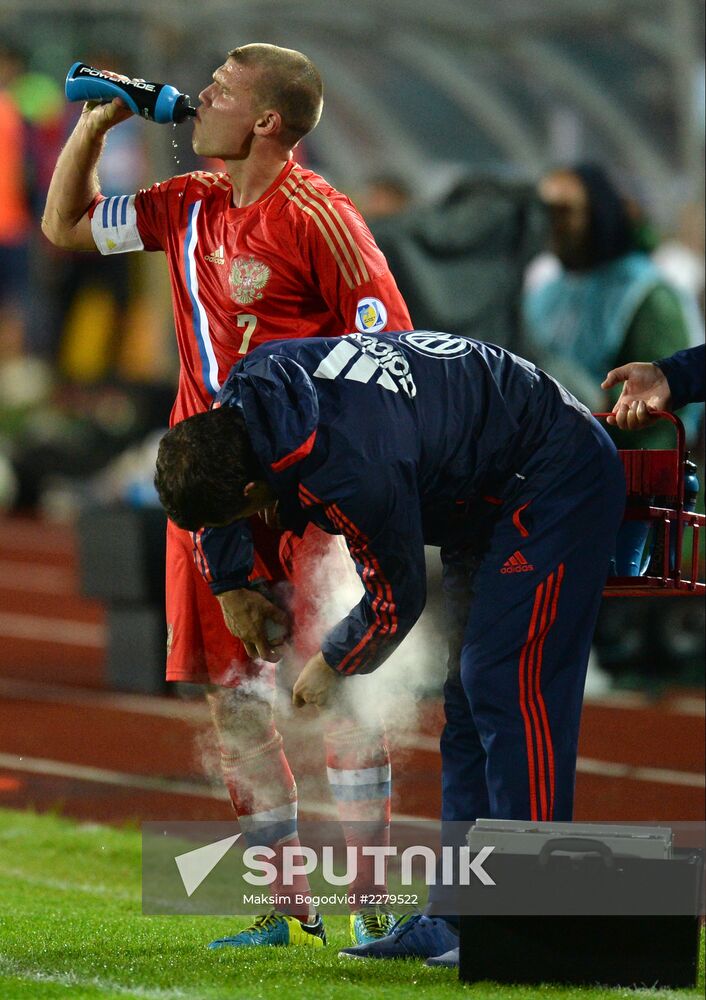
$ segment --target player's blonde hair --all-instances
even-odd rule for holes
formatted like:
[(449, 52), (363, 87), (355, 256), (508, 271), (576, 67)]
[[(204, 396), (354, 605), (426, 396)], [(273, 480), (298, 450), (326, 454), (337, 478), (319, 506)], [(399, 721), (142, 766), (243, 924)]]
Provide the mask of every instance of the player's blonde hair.
[(270, 108), (279, 112), (287, 135), (293, 145), (314, 128), (320, 119), (323, 103), (323, 85), (320, 73), (312, 61), (301, 52), (265, 43), (253, 43), (233, 49), (227, 55), (241, 65), (256, 67), (260, 71), (254, 86), (254, 91), (259, 110)]

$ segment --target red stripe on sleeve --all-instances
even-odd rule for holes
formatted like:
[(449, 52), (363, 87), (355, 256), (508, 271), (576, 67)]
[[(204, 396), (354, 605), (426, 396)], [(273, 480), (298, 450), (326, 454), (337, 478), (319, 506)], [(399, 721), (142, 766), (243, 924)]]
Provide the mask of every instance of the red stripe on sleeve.
[(275, 462), (271, 463), (271, 467), (272, 471), (277, 472), (283, 471), (310, 454), (314, 446), (318, 429), (315, 428), (308, 438), (300, 445), (296, 449)]
[(376, 618), (354, 648), (342, 659), (337, 668), (339, 672), (348, 674), (353, 673), (363, 660), (365, 653), (370, 654), (381, 640), (387, 638), (396, 632), (398, 627), (398, 618), (396, 605), (393, 598), (392, 589), (378, 562), (369, 550), (369, 542), (367, 538), (343, 512), (335, 505), (331, 505), (326, 508), (326, 512), (334, 525), (339, 528), (350, 542), (352, 554), (364, 565), (362, 577), (367, 590), (370, 584), (374, 595), (372, 605)]
[(299, 499), (302, 505), (306, 507), (321, 503), (322, 502), (301, 483), (299, 484), (298, 493)]
[(520, 533), (521, 537), (525, 538), (529, 536), (529, 531), (521, 524), (520, 517), (521, 513), (529, 506), (530, 501), (517, 508), (513, 514), (512, 519), (514, 525)]
[(212, 581), (212, 573), (202, 545), (202, 538), (203, 528), (191, 535), (194, 542), (194, 553), (197, 564), (200, 564), (201, 572), (205, 580), (208, 582)]

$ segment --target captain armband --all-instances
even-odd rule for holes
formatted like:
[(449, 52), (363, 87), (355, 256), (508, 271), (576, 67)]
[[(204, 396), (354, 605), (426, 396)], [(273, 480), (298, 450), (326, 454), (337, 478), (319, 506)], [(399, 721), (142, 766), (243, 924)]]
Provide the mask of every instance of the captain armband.
[(131, 252), (144, 249), (144, 245), (138, 229), (135, 205), (135, 195), (120, 195), (108, 198), (99, 203), (94, 212), (91, 221), (92, 233), (97, 247), (103, 255)]

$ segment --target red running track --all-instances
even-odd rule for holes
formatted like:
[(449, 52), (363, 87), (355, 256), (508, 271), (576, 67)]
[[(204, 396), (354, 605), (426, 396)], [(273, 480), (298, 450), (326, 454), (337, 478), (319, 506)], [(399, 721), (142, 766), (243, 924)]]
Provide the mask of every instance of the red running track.
[[(27, 520), (0, 520), (0, 804), (9, 807), (59, 808), (76, 818), (114, 822), (186, 819), (231, 819), (230, 808), (215, 771), (212, 741), (205, 707), (198, 702), (120, 694), (106, 690), (103, 678), (105, 648), (104, 613), (98, 603), (79, 597), (72, 530)], [(584, 713), (577, 784), (576, 819), (600, 821), (651, 821), (702, 820), (704, 816), (704, 694), (699, 691), (675, 693), (654, 703), (636, 694), (587, 702)], [(438, 738), (441, 725), (440, 702), (430, 700), (420, 713), (424, 724), (393, 739), (394, 793), (393, 808), (398, 815), (436, 818), (440, 808)], [(298, 780), (302, 813), (323, 816), (334, 815), (325, 782), (323, 753), (314, 718), (298, 716), (295, 728), (285, 719), (282, 725), (290, 759)]]

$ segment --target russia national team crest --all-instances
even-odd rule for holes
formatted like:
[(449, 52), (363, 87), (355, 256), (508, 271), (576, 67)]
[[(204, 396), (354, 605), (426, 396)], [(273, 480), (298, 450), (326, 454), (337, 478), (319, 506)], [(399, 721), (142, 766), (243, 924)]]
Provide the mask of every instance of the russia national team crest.
[(263, 297), (265, 287), (271, 276), (271, 270), (267, 265), (253, 257), (238, 257), (233, 260), (229, 280), (231, 288), (231, 296), (238, 304), (249, 305)]
[(355, 324), (358, 331), (362, 333), (373, 333), (378, 332), (384, 329), (387, 323), (387, 311), (385, 306), (379, 299), (372, 297), (367, 297), (362, 299), (357, 303)]

